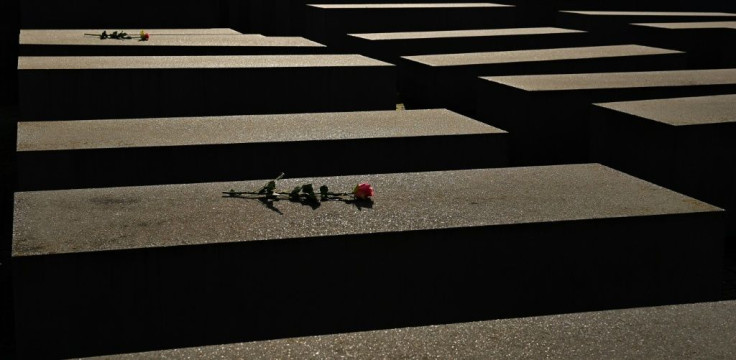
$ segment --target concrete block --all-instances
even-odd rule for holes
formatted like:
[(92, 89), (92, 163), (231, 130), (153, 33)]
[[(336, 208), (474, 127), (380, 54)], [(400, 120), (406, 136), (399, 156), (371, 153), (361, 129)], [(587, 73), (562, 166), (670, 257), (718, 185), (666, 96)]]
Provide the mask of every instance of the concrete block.
[(635, 45), (613, 45), (607, 46), (577, 47), (489, 52), (423, 55), (402, 57), (400, 64), (401, 79), (399, 89), (405, 102), (418, 106), (445, 107), (471, 116), (475, 115), (477, 76), (536, 74), (583, 73), (646, 70), (663, 70), (682, 69), (686, 67), (686, 58), (684, 53), (678, 51)]
[(733, 164), (736, 164), (736, 145), (733, 140), (736, 136), (736, 95), (712, 96), (632, 101), (596, 104), (591, 114), (591, 158), (625, 172), (727, 209), (731, 218), (732, 232), (736, 233), (736, 219), (731, 212), (736, 211), (736, 203), (732, 202), (736, 175)]
[(305, 37), (336, 49), (343, 48), (347, 34), (353, 33), (446, 30), (457, 30), (510, 27), (515, 24), (514, 6), (490, 3), (425, 3), (419, 4), (404, 3), (400, 4), (308, 4), (306, 10)]
[(736, 355), (736, 343), (732, 340), (736, 334), (736, 301), (725, 301), (680, 305), (627, 309), (453, 324), (328, 335), (166, 350), (154, 352), (113, 355), (94, 359), (122, 360), (184, 358), (246, 358), (255, 359), (278, 358), (308, 358), (317, 354), (325, 358), (338, 358), (347, 353), (352, 359), (374, 359), (378, 353), (387, 358), (478, 358), (515, 360), (547, 358), (584, 360), (598, 358), (643, 358), (655, 360), (665, 360), (686, 358), (727, 359)]
[(587, 32), (551, 27), (535, 27), (533, 28), (515, 28), (460, 30), (374, 33), (349, 34), (347, 46), (352, 49), (358, 49), (372, 57), (386, 61), (393, 62), (398, 60), (400, 56), (429, 54), (441, 52), (452, 53), (519, 50), (541, 48), (555, 48), (592, 45), (594, 42)]
[(278, 182), (285, 190), (304, 183), (327, 184), (333, 189), (351, 189), (358, 182), (370, 182), (377, 191), (371, 208), (329, 201), (316, 208), (286, 201), (275, 203), (273, 211), (256, 200), (221, 197), (220, 192), (229, 189), (260, 189), (262, 181), (32, 192), (15, 193), (13, 251), (15, 310), (19, 356), (29, 357), (72, 357), (330, 333), (613, 308), (713, 300), (720, 296), (723, 250), (723, 212), (717, 208), (597, 164), (291, 179)]
[[(87, 36), (83, 34), (100, 34), (103, 30), (22, 30), (20, 34), (20, 56), (166, 56), (189, 55), (262, 55), (285, 54), (310, 54), (323, 53), (325, 49), (323, 45), (298, 37), (266, 37), (261, 35), (205, 34), (189, 35), (199, 30), (157, 31), (148, 31), (150, 37), (149, 41), (102, 39), (92, 36)], [(131, 30), (127, 32), (133, 37), (138, 36), (139, 31)]]
[[(22, 122), (18, 124), (17, 167), (19, 190), (31, 190), (201, 182), (268, 178), (286, 170), (292, 177), (438, 170), (505, 166), (507, 162), (506, 140), (507, 134), (503, 131), (446, 110), (425, 110), (295, 114), (213, 117)], [(312, 160), (303, 161), (301, 153)]]
[(19, 57), (20, 108), (22, 120), (48, 120), (223, 115), (336, 111), (379, 110), (395, 109), (395, 69), (393, 65), (357, 55), (264, 55), (260, 56), (224, 56), (36, 57)]
[(539, 75), (502, 76), (480, 78), (477, 107), (478, 119), (508, 131), (510, 135), (510, 160), (512, 164), (543, 164), (588, 161), (589, 135), (589, 111), (592, 103), (676, 97), (699, 96), (736, 93), (736, 69), (714, 69), (710, 70), (688, 70), (641, 72)]
[(670, 23), (644, 23), (632, 24), (631, 30), (641, 42), (657, 46), (668, 46), (669, 48), (681, 50), (687, 52), (689, 68), (724, 68), (736, 66), (736, 50), (732, 44), (736, 41), (736, 21), (722, 21), (720, 22), (692, 22)]
[(648, 11), (588, 11), (564, 10), (558, 11), (556, 25), (562, 27), (589, 31), (603, 39), (615, 39), (629, 41), (635, 41), (635, 33), (632, 32), (629, 24), (634, 23), (665, 22), (719, 21), (736, 21), (736, 13), (720, 12)]

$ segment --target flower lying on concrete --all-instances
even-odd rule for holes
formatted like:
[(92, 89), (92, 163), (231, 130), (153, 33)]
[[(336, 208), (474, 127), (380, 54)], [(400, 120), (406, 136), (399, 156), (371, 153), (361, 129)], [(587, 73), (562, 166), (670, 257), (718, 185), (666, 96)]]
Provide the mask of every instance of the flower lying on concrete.
[[(128, 40), (133, 39), (127, 32), (123, 31), (115, 31), (111, 33), (107, 33), (107, 31), (103, 31), (101, 34), (97, 34), (85, 33), (84, 36), (94, 36), (98, 37), (102, 40), (109, 39), (124, 40)], [(147, 41), (150, 39), (150, 35), (143, 30), (140, 30), (139, 41)]]
[(276, 187), (276, 182), (284, 177), (285, 173), (281, 173), (278, 177), (270, 181), (257, 191), (238, 191), (232, 190), (222, 193), (228, 197), (248, 197), (258, 199), (267, 202), (271, 202), (281, 200), (286, 200), (305, 203), (311, 205), (317, 205), (323, 201), (332, 201), (355, 202), (372, 203), (375, 191), (371, 185), (367, 183), (361, 183), (356, 186), (351, 193), (343, 192), (331, 192), (326, 184), (319, 187), (319, 194), (315, 193), (314, 184), (306, 184), (294, 187), (290, 192), (279, 191)]
[(356, 186), (353, 191), (353, 196), (354, 194), (355, 198), (364, 200), (368, 199), (374, 195), (374, 190), (370, 184), (366, 183), (361, 183)]

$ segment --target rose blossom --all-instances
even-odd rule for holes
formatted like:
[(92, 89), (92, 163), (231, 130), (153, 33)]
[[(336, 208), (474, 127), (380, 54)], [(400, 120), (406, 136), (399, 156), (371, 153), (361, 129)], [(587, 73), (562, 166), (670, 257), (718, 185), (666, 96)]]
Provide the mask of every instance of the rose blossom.
[(370, 184), (366, 183), (361, 183), (356, 186), (353, 191), (353, 194), (356, 198), (364, 200), (374, 195), (374, 190)]

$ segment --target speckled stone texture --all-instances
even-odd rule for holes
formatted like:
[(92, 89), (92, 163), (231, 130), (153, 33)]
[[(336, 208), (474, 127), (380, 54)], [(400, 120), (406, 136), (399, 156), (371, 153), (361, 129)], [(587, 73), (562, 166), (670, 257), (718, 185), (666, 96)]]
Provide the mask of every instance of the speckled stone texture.
[[(278, 201), (271, 210), (256, 200), (221, 197), (221, 190), (259, 188), (265, 181), (16, 193), (13, 259), (19, 353), (24, 356), (73, 357), (255, 340), (621, 307), (712, 300), (720, 296), (723, 214), (719, 209), (597, 164), (532, 168), (513, 168), (283, 180), (278, 186), (287, 189), (308, 182), (327, 184), (333, 189), (349, 189), (359, 182), (371, 182), (377, 192), (373, 206), (328, 202), (315, 209), (296, 203)], [(51, 340), (57, 347), (41, 346)]]
[(731, 234), (736, 235), (736, 220), (731, 213), (736, 210), (736, 204), (732, 202), (734, 189), (732, 185), (736, 176), (733, 166), (736, 161), (736, 145), (733, 140), (736, 136), (736, 95), (715, 96), (648, 100), (596, 104), (591, 115), (591, 157), (596, 161), (605, 163), (615, 168), (727, 209), (731, 217)]
[(555, 23), (559, 26), (590, 31), (602, 39), (636, 40), (636, 34), (630, 24), (635, 23), (662, 22), (684, 22), (707, 21), (736, 21), (736, 13), (716, 12), (693, 12), (671, 11), (558, 11)]
[(510, 160), (512, 164), (546, 164), (589, 161), (589, 113), (592, 103), (675, 97), (727, 94), (736, 92), (736, 69), (716, 69), (712, 70), (689, 70), (636, 72), (504, 76), (482, 77), (478, 88), (477, 109), (477, 119), (510, 132)]
[(516, 20), (515, 7), (510, 5), (477, 2), (479, 3), (429, 3), (413, 4), (409, 3), (397, 4), (308, 4), (305, 9), (305, 37), (338, 49), (345, 47), (346, 34), (353, 33), (416, 31), (477, 29), (490, 28), (512, 27)]
[(264, 55), (260, 56), (237, 56), (51, 57), (19, 57), (20, 111), (23, 120), (49, 120), (176, 116), (228, 115), (333, 111), (382, 110), (396, 109), (395, 69), (393, 65), (358, 55)]
[[(22, 122), (18, 124), (17, 160), (19, 190), (33, 190), (257, 179), (273, 176), (287, 169), (291, 177), (307, 176), (422, 171), (503, 166), (507, 164), (506, 132), (443, 109), (424, 110), (231, 116), (212, 117)], [(295, 154), (305, 154), (316, 161), (294, 161)], [(355, 161), (358, 159), (383, 159), (379, 161)]]
[(102, 34), (102, 29), (94, 30), (21, 30), (19, 41), (19, 51), (21, 56), (163, 56), (190, 55), (243, 55), (304, 54), (324, 52), (325, 46), (300, 37), (269, 37), (252, 34), (241, 34), (229, 29), (164, 29), (147, 31), (151, 38), (147, 41), (140, 41), (136, 38), (141, 30), (126, 30), (134, 38), (129, 40), (101, 39), (95, 36), (85, 34)]
[(656, 28), (676, 30), (683, 29), (736, 29), (736, 21), (699, 21), (697, 22), (678, 22), (656, 23), (641, 23), (631, 24), (633, 25)]
[(400, 91), (405, 98), (405, 102), (419, 106), (445, 107), (469, 115), (475, 115), (477, 76), (507, 75), (611, 72), (620, 71), (682, 69), (686, 67), (686, 58), (684, 53), (678, 51), (635, 45), (611, 45), (605, 46), (575, 47), (505, 51), (421, 55), (403, 57), (400, 63), (402, 75)]
[(441, 48), (443, 52), (452, 53), (491, 51), (502, 51), (539, 48), (542, 43), (544, 47), (553, 48), (592, 45), (592, 39), (589, 34), (583, 31), (550, 27), (526, 27), (520, 28), (485, 29), (459, 30), (368, 33), (349, 34), (346, 40), (346, 46), (350, 49), (361, 49), (361, 52), (378, 59), (393, 62), (398, 60), (400, 56), (429, 54), (436, 53)]
[(309, 359), (315, 358), (384, 359), (563, 359), (660, 359), (664, 360), (679, 359), (727, 360), (736, 357), (736, 301), (719, 302), (558, 315), (387, 330), (329, 335), (167, 350), (155, 352), (103, 356), (94, 359), (124, 360), (145, 359)]

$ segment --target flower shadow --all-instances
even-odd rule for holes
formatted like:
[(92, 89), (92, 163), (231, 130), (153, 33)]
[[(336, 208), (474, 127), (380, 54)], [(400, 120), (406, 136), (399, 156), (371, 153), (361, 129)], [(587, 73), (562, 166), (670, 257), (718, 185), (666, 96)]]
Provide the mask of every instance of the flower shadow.
[[(248, 200), (255, 200), (259, 202), (268, 209), (275, 212), (280, 215), (285, 215), (280, 209), (276, 207), (276, 203), (280, 201), (287, 201), (295, 203), (300, 203), (301, 205), (308, 206), (313, 210), (318, 209), (321, 205), (320, 201), (303, 197), (286, 199), (275, 197), (277, 198), (271, 198), (260, 196), (236, 195), (222, 195), (223, 198), (234, 198)], [(354, 206), (361, 211), (365, 208), (372, 209), (374, 204), (373, 199), (338, 199), (332, 198), (324, 201), (334, 202), (332, 201), (342, 202)]]

